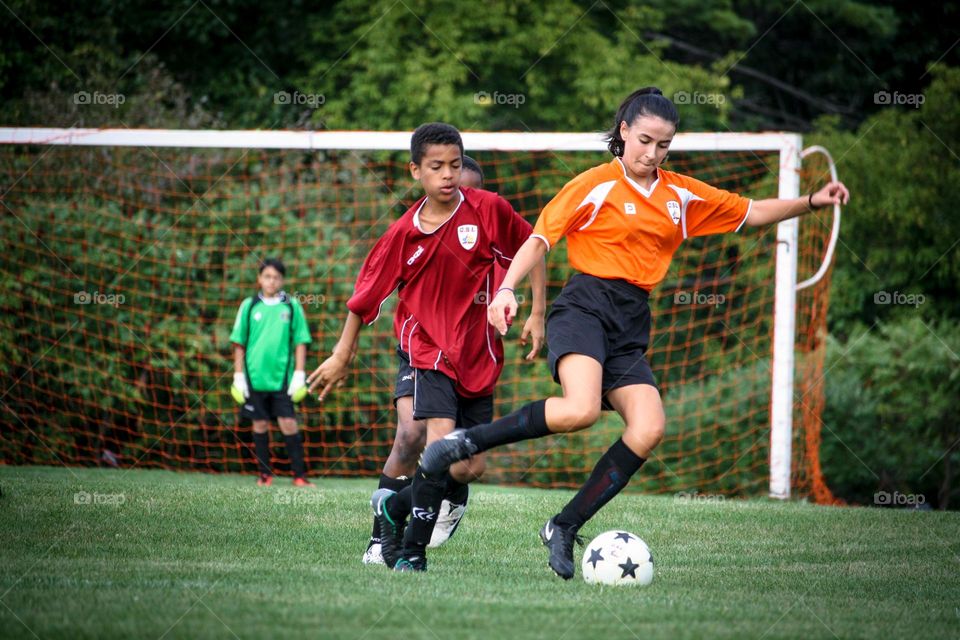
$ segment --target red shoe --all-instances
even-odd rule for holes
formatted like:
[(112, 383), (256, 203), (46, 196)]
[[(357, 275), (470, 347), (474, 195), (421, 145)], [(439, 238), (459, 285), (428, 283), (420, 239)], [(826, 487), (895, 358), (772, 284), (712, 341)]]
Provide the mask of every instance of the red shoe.
[(262, 486), (267, 487), (272, 486), (273, 476), (266, 474), (260, 474), (257, 480), (257, 486)]
[(316, 485), (303, 477), (298, 477), (293, 480), (293, 487), (309, 488), (313, 488), (317, 486)]

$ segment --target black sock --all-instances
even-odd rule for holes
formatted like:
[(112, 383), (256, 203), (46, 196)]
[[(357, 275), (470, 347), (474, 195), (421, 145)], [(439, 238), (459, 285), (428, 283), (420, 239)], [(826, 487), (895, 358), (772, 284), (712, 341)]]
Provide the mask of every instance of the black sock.
[(473, 443), (477, 445), (480, 452), (502, 445), (545, 436), (551, 433), (546, 423), (545, 416), (545, 406), (546, 400), (540, 400), (528, 404), (516, 411), (489, 424), (479, 425), (467, 430), (467, 435)]
[(263, 475), (272, 475), (270, 463), (271, 458), (270, 441), (270, 436), (269, 432), (260, 433), (254, 432), (253, 437), (255, 448), (255, 454), (258, 465), (258, 472)]
[(303, 447), (300, 432), (290, 435), (284, 435), (284, 439), (288, 455), (289, 456), (293, 473), (296, 478), (304, 478), (306, 475)]
[(385, 488), (399, 493), (403, 489), (411, 484), (412, 478), (408, 476), (402, 476), (398, 478), (392, 478), (381, 473), (378, 488)]
[(462, 505), (467, 502), (469, 494), (469, 485), (457, 481), (451, 477), (448, 481), (447, 490), (444, 496), (444, 499), (448, 500), (451, 504)]
[[(402, 476), (399, 478), (393, 478), (381, 473), (378, 488), (384, 488), (392, 490), (398, 493), (410, 485), (412, 479), (407, 476)], [(373, 520), (373, 528), (371, 534), (371, 538), (379, 541), (380, 533), (378, 521), (375, 517)], [(386, 503), (389, 505), (397, 500), (395, 497)], [(407, 511), (410, 511), (408, 506)]]
[(555, 518), (556, 525), (578, 529), (627, 485), (631, 476), (641, 467), (645, 460), (631, 451), (622, 440), (618, 439), (603, 455), (594, 468), (589, 478), (574, 497)]
[(401, 522), (407, 518), (411, 512), (413, 496), (412, 478), (408, 484), (398, 491), (386, 504), (387, 513), (394, 522)]
[(427, 478), (418, 468), (411, 486), (411, 491), (413, 498), (410, 522), (405, 532), (402, 557), (408, 558), (417, 557), (425, 557), (425, 549), (431, 538), (443, 497), (446, 492), (449, 473), (445, 473), (441, 478)]

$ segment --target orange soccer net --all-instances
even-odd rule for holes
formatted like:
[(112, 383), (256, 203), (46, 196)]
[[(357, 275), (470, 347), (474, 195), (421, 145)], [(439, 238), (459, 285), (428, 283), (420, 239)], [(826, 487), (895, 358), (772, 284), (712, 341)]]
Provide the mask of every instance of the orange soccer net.
[[(4, 372), (0, 400), (0, 456), (6, 464), (112, 465), (210, 471), (254, 472), (250, 425), (242, 422), (228, 391), (233, 371), (228, 335), (240, 301), (255, 292), (258, 261), (278, 256), (287, 264), (286, 291), (302, 300), (312, 332), (308, 371), (335, 344), (357, 270), (378, 235), (420, 195), (401, 152), (21, 146), (5, 145), (0, 153), (4, 292), (2, 299), (0, 363)], [(767, 489), (776, 230), (772, 228), (689, 241), (680, 249), (667, 279), (651, 298), (654, 322), (650, 359), (662, 389), (668, 420), (667, 438), (631, 487), (642, 491), (758, 495)], [(323, 408), (309, 398), (299, 413), (312, 475), (371, 476), (378, 474), (391, 445), (395, 422), (391, 396), (396, 370), (390, 301), (377, 324), (363, 331), (355, 371)], [(817, 460), (828, 282), (823, 282), (798, 297), (797, 396), (793, 469), (795, 489), (829, 502)], [(583, 433), (515, 445), (491, 454), (486, 481), (547, 487), (578, 486), (622, 428), (618, 417), (606, 414), (599, 424)], [(530, 221), (569, 178), (609, 157), (595, 152), (480, 152), (473, 153), (485, 171), (488, 189), (501, 193)], [(668, 167), (755, 198), (777, 195), (777, 152), (672, 153)], [(523, 362), (514, 334), (507, 342), (507, 365), (495, 395), (499, 415), (531, 399), (557, 393), (543, 358), (533, 365)], [(828, 233), (829, 221), (802, 224), (801, 278), (814, 271)], [(563, 242), (549, 257), (549, 300), (556, 296), (569, 273)], [(284, 470), (285, 452), (276, 446), (274, 465)], [(806, 181), (824, 181), (815, 171)]]

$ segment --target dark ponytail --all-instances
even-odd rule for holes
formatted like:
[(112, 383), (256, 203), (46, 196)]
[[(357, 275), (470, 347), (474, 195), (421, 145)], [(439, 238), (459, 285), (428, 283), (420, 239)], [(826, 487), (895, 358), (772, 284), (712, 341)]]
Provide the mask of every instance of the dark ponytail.
[(636, 90), (625, 99), (618, 108), (612, 129), (608, 131), (605, 137), (609, 150), (614, 156), (622, 157), (624, 152), (624, 141), (620, 133), (621, 122), (626, 122), (629, 127), (639, 116), (655, 116), (673, 124), (675, 128), (679, 126), (679, 114), (673, 102), (664, 96), (659, 88), (650, 86)]

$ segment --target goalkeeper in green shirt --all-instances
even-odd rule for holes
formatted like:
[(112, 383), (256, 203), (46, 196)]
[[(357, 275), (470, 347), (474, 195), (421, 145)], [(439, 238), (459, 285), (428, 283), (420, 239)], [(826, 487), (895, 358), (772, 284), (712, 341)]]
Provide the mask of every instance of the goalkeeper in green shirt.
[(269, 427), (271, 419), (276, 419), (284, 439), (294, 476), (293, 486), (308, 487), (315, 486), (307, 480), (302, 441), (295, 416), (294, 405), (306, 396), (305, 373), (306, 345), (312, 341), (303, 309), (299, 301), (282, 291), (285, 268), (281, 260), (270, 258), (261, 263), (258, 279), (260, 290), (257, 295), (244, 300), (240, 306), (230, 338), (234, 346), (234, 380), (231, 390), (234, 399), (242, 405), (242, 414), (252, 420), (256, 456), (259, 470), (258, 485), (271, 486), (272, 480)]

